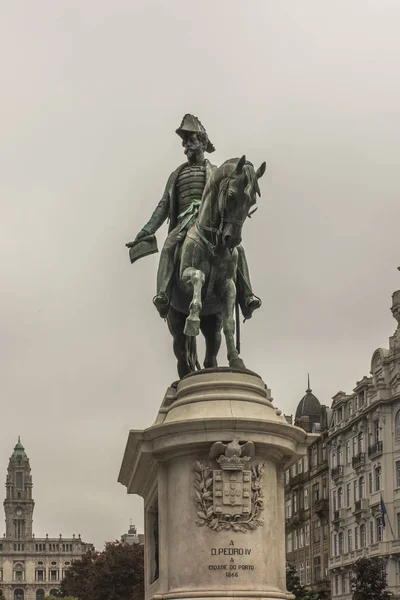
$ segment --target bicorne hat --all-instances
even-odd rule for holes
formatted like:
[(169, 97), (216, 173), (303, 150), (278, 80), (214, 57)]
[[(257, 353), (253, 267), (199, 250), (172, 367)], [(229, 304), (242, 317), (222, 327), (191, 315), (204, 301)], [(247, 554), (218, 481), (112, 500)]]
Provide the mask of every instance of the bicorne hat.
[(129, 253), (130, 261), (132, 264), (140, 258), (158, 252), (156, 236), (154, 234), (150, 234), (133, 242), (126, 244), (129, 249)]
[(186, 134), (191, 133), (199, 133), (207, 135), (207, 146), (205, 150), (210, 153), (215, 151), (215, 147), (208, 138), (207, 133), (204, 127), (200, 121), (197, 117), (190, 114), (185, 114), (182, 120), (180, 127), (175, 132), (184, 140)]

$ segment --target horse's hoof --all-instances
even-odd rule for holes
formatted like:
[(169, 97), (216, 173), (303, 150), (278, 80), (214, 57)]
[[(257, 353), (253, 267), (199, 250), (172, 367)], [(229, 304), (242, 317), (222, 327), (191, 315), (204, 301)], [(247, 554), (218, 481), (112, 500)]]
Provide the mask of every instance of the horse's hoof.
[(229, 361), (229, 366), (236, 369), (240, 369), (245, 370), (246, 368), (244, 363), (242, 359), (238, 357), (239, 358), (235, 358)]
[(184, 333), (185, 335), (194, 337), (199, 335), (200, 329), (200, 319), (198, 318), (192, 318), (188, 317), (186, 320), (184, 329)]

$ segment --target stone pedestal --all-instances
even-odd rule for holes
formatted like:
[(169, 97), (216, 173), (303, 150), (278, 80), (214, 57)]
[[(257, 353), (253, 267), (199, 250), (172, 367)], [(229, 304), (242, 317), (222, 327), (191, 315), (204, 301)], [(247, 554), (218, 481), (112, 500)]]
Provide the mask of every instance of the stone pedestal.
[(143, 496), (145, 505), (145, 538), (146, 600), (196, 598), (242, 598), (289, 599), (285, 584), (284, 468), (305, 454), (309, 436), (302, 430), (287, 423), (283, 415), (272, 404), (269, 392), (261, 378), (252, 373), (221, 368), (201, 371), (186, 377), (168, 389), (154, 425), (144, 431), (130, 430), (119, 479), (129, 492)]

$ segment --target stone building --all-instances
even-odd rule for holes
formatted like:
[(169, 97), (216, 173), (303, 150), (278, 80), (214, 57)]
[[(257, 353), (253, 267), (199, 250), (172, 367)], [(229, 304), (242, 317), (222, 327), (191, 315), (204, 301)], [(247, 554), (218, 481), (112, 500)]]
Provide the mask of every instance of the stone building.
[(82, 542), (81, 537), (65, 538), (61, 536), (54, 538), (35, 538), (33, 531), (33, 521), (34, 501), (32, 497), (32, 478), (29, 460), (19, 439), (9, 460), (6, 482), (6, 497), (4, 501), (4, 508), (6, 520), (6, 532), (0, 542), (0, 588), (7, 600), (41, 600), (47, 595), (57, 592), (65, 571), (74, 560), (79, 560), (85, 553), (93, 548), (92, 544)]
[(309, 432), (321, 434), (309, 445), (307, 456), (300, 460), (287, 470), (285, 476), (286, 555), (287, 563), (295, 567), (302, 584), (319, 593), (321, 598), (330, 596), (330, 584), (328, 570), (329, 536), (328, 518), (329, 514), (328, 499), (328, 464), (326, 448), (330, 411), (327, 407), (322, 406), (313, 393), (308, 382), (308, 387), (296, 410), (295, 424)]
[[(355, 561), (361, 557), (383, 557), (387, 573), (389, 590), (395, 599), (400, 598), (400, 575), (399, 571), (400, 551), (400, 326), (389, 340), (389, 349), (378, 348), (372, 356), (370, 376), (361, 378), (350, 395), (339, 391), (333, 398), (333, 419), (328, 438), (328, 445), (330, 465), (330, 513), (331, 547), (330, 569), (333, 599), (350, 600), (350, 572)], [(400, 324), (400, 290), (393, 294), (392, 314)]]
[(137, 530), (136, 526), (131, 523), (128, 532), (124, 534), (121, 536), (121, 540), (123, 543), (127, 543), (131, 545), (136, 544), (144, 545), (144, 534), (141, 534), (137, 532)]

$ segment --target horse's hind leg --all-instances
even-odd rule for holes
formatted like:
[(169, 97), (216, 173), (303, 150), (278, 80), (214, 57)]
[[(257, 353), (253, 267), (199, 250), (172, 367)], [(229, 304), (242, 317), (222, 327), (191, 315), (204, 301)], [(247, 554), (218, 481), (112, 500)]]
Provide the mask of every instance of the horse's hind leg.
[(200, 323), (201, 330), (205, 338), (206, 347), (206, 351), (204, 363), (204, 368), (214, 368), (218, 366), (217, 357), (221, 343), (221, 336), (222, 318), (221, 314), (217, 314), (213, 315), (209, 315), (201, 317), (201, 325)]
[(191, 285), (193, 289), (193, 296), (189, 308), (190, 311), (185, 324), (184, 333), (189, 336), (198, 336), (200, 329), (200, 314), (202, 307), (202, 301), (201, 299), (202, 289), (205, 279), (204, 272), (193, 267), (188, 267), (183, 271), (182, 280), (190, 290)]
[(236, 297), (236, 287), (233, 279), (226, 279), (222, 301), (223, 329), (226, 340), (227, 351), (227, 355), (230, 367), (241, 369), (245, 369), (244, 361), (240, 358), (236, 348), (234, 339), (235, 329), (234, 309)]

